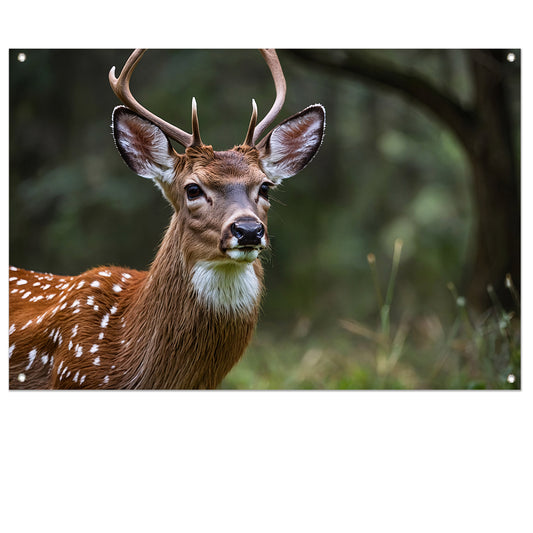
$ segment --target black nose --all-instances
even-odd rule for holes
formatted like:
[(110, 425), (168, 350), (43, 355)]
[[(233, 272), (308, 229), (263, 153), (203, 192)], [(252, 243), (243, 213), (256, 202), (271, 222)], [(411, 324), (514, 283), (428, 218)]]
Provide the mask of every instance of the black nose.
[(231, 225), (231, 233), (237, 238), (239, 246), (254, 246), (261, 243), (261, 239), (264, 235), (265, 231), (263, 224), (256, 220), (251, 218), (244, 218), (236, 221)]

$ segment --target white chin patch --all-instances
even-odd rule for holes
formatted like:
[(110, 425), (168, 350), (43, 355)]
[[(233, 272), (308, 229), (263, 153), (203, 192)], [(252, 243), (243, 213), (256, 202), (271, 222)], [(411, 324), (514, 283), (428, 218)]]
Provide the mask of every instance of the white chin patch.
[(257, 277), (253, 266), (250, 261), (231, 262), (225, 261), (200, 261), (192, 268), (192, 283), (199, 300), (205, 305), (214, 310), (225, 312), (250, 312), (258, 305), (260, 294), (260, 283)]
[(225, 252), (234, 261), (250, 263), (254, 261), (258, 257), (260, 250), (258, 249), (254, 249), (248, 250), (235, 248), (237, 249), (230, 249)]

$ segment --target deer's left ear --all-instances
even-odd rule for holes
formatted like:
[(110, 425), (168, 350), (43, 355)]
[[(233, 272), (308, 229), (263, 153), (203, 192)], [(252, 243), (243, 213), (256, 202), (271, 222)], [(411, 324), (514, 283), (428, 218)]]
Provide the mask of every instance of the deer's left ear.
[(292, 116), (281, 123), (257, 145), (263, 171), (276, 185), (282, 180), (293, 176), (303, 169), (313, 158), (321, 145), (325, 128), (325, 108), (319, 104), (315, 104)]

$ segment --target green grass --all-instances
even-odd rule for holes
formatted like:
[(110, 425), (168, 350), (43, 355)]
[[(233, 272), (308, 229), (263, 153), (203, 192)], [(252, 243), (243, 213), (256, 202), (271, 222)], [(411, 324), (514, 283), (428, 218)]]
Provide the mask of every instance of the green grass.
[(440, 316), (436, 313), (393, 313), (395, 304), (401, 310), (401, 304), (393, 301), (401, 257), (402, 241), (395, 241), (389, 277), (383, 292), (379, 281), (375, 255), (369, 253), (368, 260), (377, 303), (375, 324), (359, 322), (351, 317), (339, 319), (337, 324), (326, 329), (306, 318), (295, 319), (294, 324), (282, 328), (260, 324), (255, 338), (242, 360), (228, 375), (222, 385), (222, 389), (283, 390), (308, 389), (353, 389), (520, 389), (520, 304), (518, 294), (510, 278), (506, 278), (506, 286), (513, 296), (516, 308), (511, 312), (504, 310), (491, 287), (487, 287), (493, 306), (483, 314), (475, 315), (452, 283), (447, 283), (451, 298), (455, 306), (453, 316)]

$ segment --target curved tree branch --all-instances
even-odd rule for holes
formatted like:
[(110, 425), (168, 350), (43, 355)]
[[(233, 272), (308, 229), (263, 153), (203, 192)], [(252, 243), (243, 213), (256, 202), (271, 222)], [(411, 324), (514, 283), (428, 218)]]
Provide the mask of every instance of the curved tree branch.
[(467, 150), (472, 150), (474, 137), (473, 132), (476, 120), (473, 112), (465, 108), (451, 96), (445, 94), (428, 81), (417, 75), (402, 71), (392, 63), (355, 50), (346, 51), (334, 50), (314, 51), (306, 50), (290, 50), (296, 57), (334, 72), (362, 78), (398, 92), (420, 104), (430, 111), (442, 122), (453, 131)]

